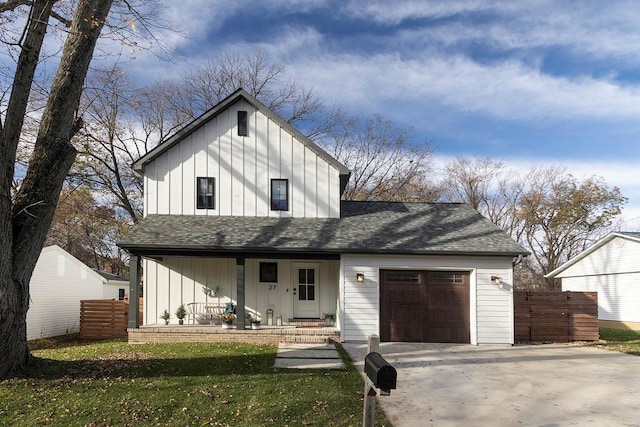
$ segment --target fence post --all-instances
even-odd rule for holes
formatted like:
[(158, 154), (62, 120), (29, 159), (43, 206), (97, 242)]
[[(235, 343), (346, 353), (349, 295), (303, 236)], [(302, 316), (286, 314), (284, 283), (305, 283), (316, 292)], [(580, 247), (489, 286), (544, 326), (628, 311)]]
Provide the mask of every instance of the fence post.
[(380, 339), (378, 335), (373, 334), (368, 337), (368, 343), (367, 354), (371, 353), (372, 352), (378, 352), (379, 350)]
[[(365, 373), (364, 386), (364, 396), (363, 419), (363, 427), (373, 427), (375, 423), (375, 408), (376, 404), (375, 397), (377, 393), (375, 388)], [(379, 346), (380, 340), (379, 336), (374, 334), (368, 337), (367, 354), (379, 351)]]

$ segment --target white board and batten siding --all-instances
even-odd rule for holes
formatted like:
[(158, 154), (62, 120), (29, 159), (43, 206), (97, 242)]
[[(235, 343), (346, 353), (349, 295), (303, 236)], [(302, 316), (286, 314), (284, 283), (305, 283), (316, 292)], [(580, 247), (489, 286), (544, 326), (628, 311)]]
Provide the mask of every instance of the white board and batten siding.
[(37, 339), (79, 332), (80, 318), (80, 300), (103, 299), (103, 278), (89, 267), (58, 246), (54, 245), (43, 249), (35, 267), (30, 283), (30, 305), (27, 315), (27, 340)]
[[(380, 269), (407, 269), (437, 271), (462, 271), (470, 273), (470, 344), (514, 344), (513, 319), (513, 292), (512, 257), (452, 257), (377, 255), (343, 255), (341, 261), (340, 294), (341, 312), (342, 316), (339, 320), (342, 341), (365, 341), (369, 335), (380, 333)], [(491, 275), (502, 277), (503, 285), (498, 286), (491, 282)], [(356, 281), (356, 273), (364, 273), (365, 280), (362, 284)]]
[[(145, 166), (144, 177), (144, 214), (209, 215), (236, 216), (315, 217), (340, 217), (340, 179), (338, 170), (287, 130), (247, 102), (242, 100), (226, 109)], [(215, 209), (196, 209), (196, 180), (199, 176), (215, 178)], [(272, 211), (270, 205), (271, 179), (289, 179), (289, 211)], [(237, 111), (248, 111), (248, 136), (237, 136)]]
[(586, 255), (554, 277), (562, 279), (562, 291), (593, 291), (598, 292), (598, 318), (604, 320), (631, 322), (640, 322), (640, 242), (617, 236)]
[(102, 299), (113, 299), (118, 300), (122, 291), (126, 296), (129, 292), (129, 286), (130, 286), (129, 282), (123, 281), (107, 281), (103, 286), (103, 292)]
[[(175, 312), (179, 305), (195, 302), (236, 303), (237, 287), (235, 258), (168, 257), (162, 262), (147, 259), (143, 260), (145, 274), (144, 325), (160, 324), (159, 316), (166, 308), (171, 314), (171, 323), (177, 323)], [(248, 314), (257, 313), (264, 323), (267, 324), (267, 310), (272, 308), (274, 323), (278, 314), (282, 316), (285, 325), (293, 315), (294, 293), (292, 289), (295, 284), (295, 268), (299, 266), (306, 268), (316, 267), (318, 272), (316, 295), (319, 300), (319, 317), (323, 314), (336, 314), (337, 308), (339, 269), (339, 261), (317, 260), (273, 260), (247, 259), (245, 265), (245, 307)], [(259, 283), (259, 268), (260, 262), (277, 262), (278, 278), (277, 283)], [(218, 296), (208, 296), (202, 289), (206, 287), (212, 290), (218, 289)]]

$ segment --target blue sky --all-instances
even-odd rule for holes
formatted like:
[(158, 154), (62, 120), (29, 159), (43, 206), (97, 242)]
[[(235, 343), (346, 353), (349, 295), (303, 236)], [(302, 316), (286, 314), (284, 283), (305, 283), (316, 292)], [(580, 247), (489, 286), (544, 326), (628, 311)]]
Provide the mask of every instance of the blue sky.
[(617, 185), (630, 200), (624, 212), (625, 230), (640, 230), (640, 174), (637, 167), (640, 156), (640, 1), (455, 1), (408, 1), (290, 0), (284, 1), (166, 0), (166, 17), (176, 22), (182, 33), (165, 34), (164, 43), (178, 53), (179, 58), (169, 63), (143, 51), (128, 66), (132, 74), (158, 80), (202, 62), (224, 49), (264, 48), (274, 60), (286, 64), (289, 74), (307, 87), (312, 87), (329, 103), (341, 104), (351, 113), (362, 117), (377, 113), (415, 129), (418, 140), (429, 140), (441, 161), (456, 156), (489, 157), (524, 171), (532, 166), (562, 165), (579, 178), (600, 175), (611, 185)]

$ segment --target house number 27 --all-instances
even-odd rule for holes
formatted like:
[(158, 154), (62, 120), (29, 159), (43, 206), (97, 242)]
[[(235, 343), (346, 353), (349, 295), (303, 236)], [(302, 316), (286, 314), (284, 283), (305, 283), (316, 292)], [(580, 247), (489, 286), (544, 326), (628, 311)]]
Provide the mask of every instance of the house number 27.
[(268, 286), (268, 290), (276, 290), (277, 285), (273, 284), (269, 285)]

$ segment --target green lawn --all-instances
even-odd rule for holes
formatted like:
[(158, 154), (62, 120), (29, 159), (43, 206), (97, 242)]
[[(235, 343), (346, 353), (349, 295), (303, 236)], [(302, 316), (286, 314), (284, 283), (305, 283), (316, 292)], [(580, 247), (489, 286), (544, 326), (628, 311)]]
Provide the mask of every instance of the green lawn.
[(606, 343), (595, 343), (596, 346), (602, 348), (634, 355), (640, 356), (640, 331), (600, 328), (600, 339), (606, 341)]
[[(338, 346), (348, 370), (290, 370), (273, 368), (277, 347), (262, 345), (234, 344), (173, 344), (129, 346), (124, 340), (89, 343), (70, 341), (65, 343), (47, 343), (31, 352), (40, 359), (29, 374), (0, 382), (0, 425), (23, 426), (43, 425), (80, 426), (160, 425), (165, 426), (258, 426), (262, 425), (291, 426), (357, 426), (362, 424), (363, 381), (343, 349)], [(378, 409), (376, 425), (390, 425)]]

